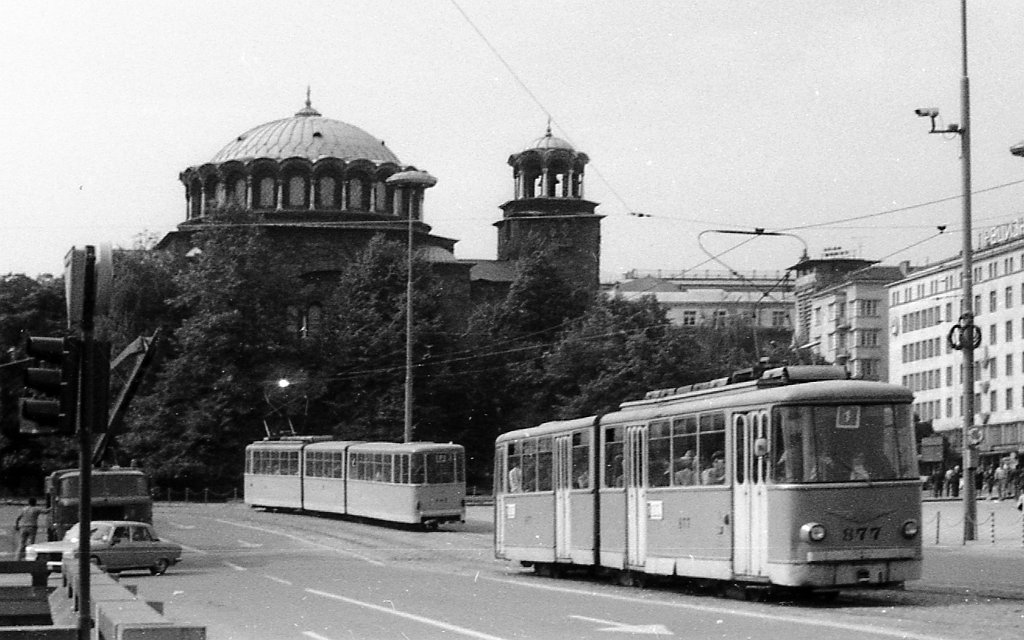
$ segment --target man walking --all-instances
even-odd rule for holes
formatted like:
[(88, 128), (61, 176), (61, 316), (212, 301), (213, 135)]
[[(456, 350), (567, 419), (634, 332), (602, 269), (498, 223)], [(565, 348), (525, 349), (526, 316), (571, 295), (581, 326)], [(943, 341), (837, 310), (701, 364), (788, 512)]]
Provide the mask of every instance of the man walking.
[(29, 498), (28, 505), (22, 509), (16, 519), (15, 525), (16, 537), (18, 546), (16, 556), (16, 560), (23, 560), (26, 547), (36, 541), (39, 517), (46, 511), (41, 507), (37, 506), (36, 497)]

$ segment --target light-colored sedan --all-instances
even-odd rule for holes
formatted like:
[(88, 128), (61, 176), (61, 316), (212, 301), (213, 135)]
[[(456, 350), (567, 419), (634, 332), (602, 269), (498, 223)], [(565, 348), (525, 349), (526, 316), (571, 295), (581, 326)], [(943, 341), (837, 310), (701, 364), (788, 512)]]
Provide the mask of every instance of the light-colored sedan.
[[(181, 559), (181, 545), (159, 540), (150, 524), (130, 521), (93, 521), (90, 530), (90, 555), (93, 562), (112, 573), (133, 569), (147, 569), (154, 575), (162, 574)], [(26, 549), (26, 560), (46, 559), (48, 567), (52, 570), (59, 571), (64, 557), (75, 557), (78, 551), (79, 537), (79, 524), (68, 530), (62, 540), (29, 545)]]

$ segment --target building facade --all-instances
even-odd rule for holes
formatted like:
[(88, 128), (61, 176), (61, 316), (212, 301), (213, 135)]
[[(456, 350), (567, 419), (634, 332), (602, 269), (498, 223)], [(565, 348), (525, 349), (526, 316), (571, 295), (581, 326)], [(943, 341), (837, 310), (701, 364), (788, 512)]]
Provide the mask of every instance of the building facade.
[(832, 284), (803, 293), (802, 299), (810, 313), (805, 345), (827, 361), (846, 366), (852, 376), (864, 379), (884, 381), (888, 379), (887, 284), (906, 275), (908, 266), (899, 267), (869, 265), (844, 273), (841, 278), (829, 279)]
[[(975, 351), (974, 423), (985, 436), (979, 446), (983, 464), (992, 464), (1006, 456), (1016, 458), (1019, 452), (1024, 452), (1024, 223), (1023, 219), (985, 229), (979, 235), (973, 257), (973, 299), (974, 324), (981, 329), (982, 342)], [(949, 440), (959, 445), (959, 431), (963, 425), (963, 370), (961, 352), (951, 348), (948, 338), (951, 329), (960, 319), (963, 298), (961, 258), (955, 257), (918, 271), (888, 286), (890, 340), (889, 344), (890, 382), (905, 385), (915, 392), (915, 411), (922, 421), (931, 421), (934, 429), (950, 435)]]

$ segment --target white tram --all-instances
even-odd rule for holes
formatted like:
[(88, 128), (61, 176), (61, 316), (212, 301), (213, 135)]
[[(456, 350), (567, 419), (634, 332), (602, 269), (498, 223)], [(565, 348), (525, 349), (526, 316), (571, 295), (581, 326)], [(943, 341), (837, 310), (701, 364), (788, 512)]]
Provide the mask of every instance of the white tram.
[(573, 565), (633, 574), (651, 574), (827, 590), (843, 587), (895, 585), (921, 577), (921, 492), (911, 414), (912, 394), (905, 387), (852, 379), (839, 367), (797, 366), (767, 370), (758, 378), (738, 382), (736, 376), (685, 387), (652, 392), (605, 415), (550, 423), (501, 435), (496, 442), (495, 556), (551, 573)]
[(401, 523), (420, 524), (432, 529), (444, 522), (465, 520), (465, 457), (462, 445), (424, 442), (404, 443), (334, 441), (327, 437), (293, 437), (255, 442), (245, 448), (244, 501), (248, 506), (340, 514)]

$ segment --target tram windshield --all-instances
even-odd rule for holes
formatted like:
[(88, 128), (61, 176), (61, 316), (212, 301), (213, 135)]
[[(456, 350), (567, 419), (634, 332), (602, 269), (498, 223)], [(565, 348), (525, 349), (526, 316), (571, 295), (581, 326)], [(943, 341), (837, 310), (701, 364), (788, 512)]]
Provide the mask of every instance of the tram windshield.
[(800, 405), (776, 407), (772, 413), (772, 443), (770, 455), (774, 464), (773, 477), (776, 482), (795, 483), (838, 482), (859, 482), (918, 478), (914, 433), (908, 405), (878, 404), (825, 405)]

